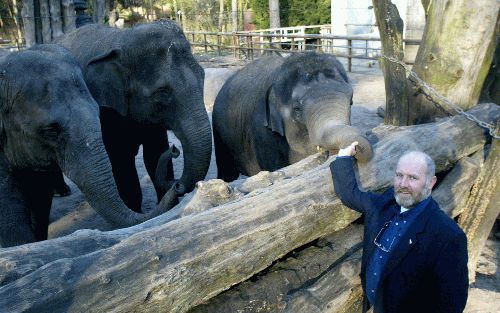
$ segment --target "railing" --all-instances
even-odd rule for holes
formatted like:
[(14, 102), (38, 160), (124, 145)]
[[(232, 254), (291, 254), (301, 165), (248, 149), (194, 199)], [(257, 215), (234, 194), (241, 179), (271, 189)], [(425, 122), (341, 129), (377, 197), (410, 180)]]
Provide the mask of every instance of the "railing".
[[(194, 52), (214, 53), (220, 56), (224, 53), (232, 53), (234, 57), (253, 60), (256, 55), (262, 55), (268, 53), (295, 53), (307, 50), (315, 50), (320, 52), (329, 53), (339, 57), (347, 58), (347, 70), (352, 72), (352, 59), (378, 60), (380, 53), (380, 38), (367, 36), (344, 36), (312, 34), (278, 34), (254, 32), (205, 32), (185, 31)], [(404, 39), (405, 45), (419, 45), (421, 40)], [(377, 42), (378, 46), (373, 47), (368, 44), (373, 42)], [(352, 44), (355, 43), (365, 43), (361, 46)]]

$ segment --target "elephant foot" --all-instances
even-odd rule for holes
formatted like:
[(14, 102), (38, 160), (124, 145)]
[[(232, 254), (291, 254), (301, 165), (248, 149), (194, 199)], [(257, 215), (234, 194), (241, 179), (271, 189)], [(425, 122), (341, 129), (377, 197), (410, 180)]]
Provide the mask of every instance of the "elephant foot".
[(56, 197), (65, 197), (70, 195), (71, 194), (71, 190), (69, 186), (68, 185), (64, 183), (64, 184), (54, 187), (54, 191), (53, 189), (54, 195)]

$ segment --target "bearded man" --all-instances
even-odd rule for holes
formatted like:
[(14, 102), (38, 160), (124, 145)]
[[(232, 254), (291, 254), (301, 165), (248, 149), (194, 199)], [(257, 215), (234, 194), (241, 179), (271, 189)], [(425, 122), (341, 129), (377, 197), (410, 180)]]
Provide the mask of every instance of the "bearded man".
[(346, 206), (364, 214), (364, 235), (361, 280), (364, 293), (363, 313), (373, 306), (374, 313), (449, 313), (463, 312), (468, 295), (467, 242), (465, 234), (450, 217), (444, 213), (430, 195), (436, 182), (434, 161), (426, 154), (418, 151), (406, 152), (398, 161), (394, 179), (394, 186), (381, 195), (359, 191), (353, 168), (357, 142), (353, 142), (349, 147), (340, 150), (336, 159), (329, 165), (332, 172), (335, 192)]

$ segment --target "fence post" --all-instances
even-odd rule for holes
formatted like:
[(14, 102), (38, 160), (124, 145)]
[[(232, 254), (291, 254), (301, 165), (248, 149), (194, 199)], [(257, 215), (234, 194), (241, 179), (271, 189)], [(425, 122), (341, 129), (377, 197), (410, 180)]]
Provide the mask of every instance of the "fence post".
[(247, 36), (248, 50), (247, 55), (249, 60), (253, 60), (254, 59), (253, 54), (253, 45), (252, 36)]
[(221, 56), (221, 38), (220, 33), (217, 33), (217, 55), (220, 56)]
[(232, 32), (232, 36), (233, 50), (233, 55), (236, 59), (237, 55), (236, 44), (237, 44), (236, 39), (236, 33), (234, 32)]
[(293, 51), (294, 50), (295, 38), (293, 37), (291, 37), (291, 42), (290, 43), (291, 47), (290, 50)]
[(352, 72), (352, 40), (350, 39), (348, 39), (348, 72)]
[(194, 54), (195, 46), (195, 34), (193, 31), (192, 36), (192, 40), (191, 49)]
[(241, 39), (239, 35), (236, 35), (236, 48), (237, 46), (236, 51), (237, 56), (240, 60), (241, 56)]
[(204, 42), (204, 47), (205, 53), (208, 53), (208, 49), (207, 36), (206, 34), (203, 34)]

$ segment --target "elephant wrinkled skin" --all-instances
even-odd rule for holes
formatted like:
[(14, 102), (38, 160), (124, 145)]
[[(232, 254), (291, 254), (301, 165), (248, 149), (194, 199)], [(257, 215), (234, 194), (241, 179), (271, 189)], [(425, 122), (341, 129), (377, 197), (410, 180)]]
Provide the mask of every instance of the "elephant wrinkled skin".
[[(204, 179), (209, 167), (212, 145), (211, 127), (203, 101), (204, 71), (192, 55), (190, 45), (182, 31), (175, 22), (168, 20), (160, 20), (155, 22), (141, 25), (128, 29), (120, 29), (94, 24), (82, 27), (58, 39), (58, 43), (70, 50), (82, 67), (86, 83), (99, 106), (103, 140), (111, 162), (115, 179), (120, 195), (128, 206), (136, 211), (140, 211), (142, 196), (134, 158), (138, 152), (139, 146), (143, 146), (144, 163), (157, 192), (158, 202), (172, 185), (179, 195), (191, 191), (197, 182)], [(181, 143), (184, 156), (184, 164), (182, 176), (178, 180), (174, 180), (171, 160), (167, 166), (158, 163), (162, 154), (167, 153), (169, 146), (166, 130), (172, 130)], [(165, 178), (156, 177), (158, 166), (166, 169)]]
[(370, 160), (372, 153), (371, 145), (358, 129), (349, 125), (353, 91), (342, 65), (331, 55), (312, 53), (302, 53), (285, 58), (273, 56), (262, 58), (251, 63), (228, 79), (217, 96), (213, 111), (213, 125), (215, 150), (219, 178), (229, 181), (236, 179), (239, 173), (247, 175), (254, 175), (263, 170), (273, 171), (286, 166), (316, 152), (318, 146), (327, 150), (336, 150), (358, 140), (360, 152), (356, 156), (362, 161)]
[(47, 239), (48, 226), (54, 186), (62, 176), (61, 171), (74, 181), (94, 209), (113, 225), (121, 227), (130, 226), (160, 214), (166, 210), (158, 208), (147, 214), (139, 214), (129, 209), (119, 196), (112, 174), (111, 165), (102, 140), (98, 106), (87, 88), (79, 65), (67, 50), (57, 45), (40, 45), (24, 51), (12, 53), (0, 59), (0, 247), (7, 247)]

